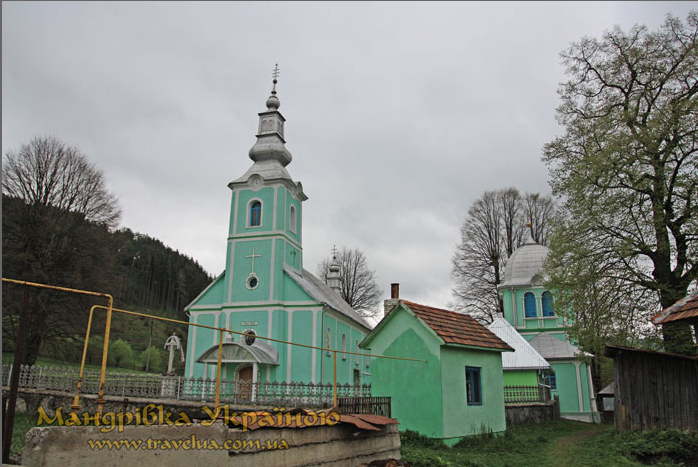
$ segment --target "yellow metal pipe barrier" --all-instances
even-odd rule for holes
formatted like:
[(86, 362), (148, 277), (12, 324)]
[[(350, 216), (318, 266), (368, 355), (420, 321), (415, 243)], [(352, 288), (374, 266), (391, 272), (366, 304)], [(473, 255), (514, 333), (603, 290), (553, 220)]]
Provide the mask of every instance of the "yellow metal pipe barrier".
[(333, 351), (333, 371), (334, 375), (333, 390), (333, 407), (337, 407), (337, 372), (336, 368), (337, 360), (337, 351)]
[(73, 404), (71, 406), (72, 409), (77, 410), (81, 407), (79, 403), (79, 396), (82, 385), (82, 381), (83, 377), (89, 338), (93, 314), (95, 307), (94, 305), (90, 310), (85, 338), (83, 353), (81, 362), (78, 382), (75, 396)]
[(222, 328), (219, 333), (218, 351), (217, 366), (216, 394), (215, 397), (215, 407), (217, 411), (219, 407), (220, 393), (221, 369), (222, 361), (222, 348), (224, 332)]
[(113, 307), (113, 297), (109, 294), (95, 292), (77, 289), (49, 285), (16, 280), (12, 279), (2, 278), (2, 281), (5, 282), (34, 287), (48, 289), (93, 296), (108, 298), (109, 302), (107, 314), (107, 322), (105, 332), (102, 366), (100, 378), (100, 384), (99, 395), (97, 400), (98, 404), (98, 413), (101, 413), (104, 401), (104, 385), (106, 369), (106, 363), (108, 348), (108, 341), (110, 328), (111, 314)]

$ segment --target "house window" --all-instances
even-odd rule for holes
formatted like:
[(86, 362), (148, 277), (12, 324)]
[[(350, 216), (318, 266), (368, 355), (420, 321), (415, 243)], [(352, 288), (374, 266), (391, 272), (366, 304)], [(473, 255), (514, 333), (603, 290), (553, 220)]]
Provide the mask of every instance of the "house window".
[(346, 360), (347, 356), (346, 351), (346, 334), (343, 333), (342, 336), (342, 360)]
[(250, 227), (261, 226), (261, 220), (262, 206), (260, 201), (253, 201), (250, 206), (250, 210), (249, 223)]
[(553, 305), (553, 296), (549, 291), (545, 291), (542, 295), (542, 306), (543, 316), (555, 316)]
[(547, 370), (543, 372), (543, 376), (544, 384), (550, 387), (550, 389), (557, 389), (556, 384), (556, 377), (555, 373), (551, 370)]
[(528, 292), (524, 296), (524, 302), (525, 318), (537, 317), (536, 309), (536, 305), (534, 293)]
[(290, 209), (290, 222), (289, 220), (290, 228), (291, 232), (296, 233), (296, 210), (295, 206), (291, 206)]
[(466, 387), (467, 405), (482, 405), (481, 376), (481, 368), (477, 367), (465, 367), (466, 379)]

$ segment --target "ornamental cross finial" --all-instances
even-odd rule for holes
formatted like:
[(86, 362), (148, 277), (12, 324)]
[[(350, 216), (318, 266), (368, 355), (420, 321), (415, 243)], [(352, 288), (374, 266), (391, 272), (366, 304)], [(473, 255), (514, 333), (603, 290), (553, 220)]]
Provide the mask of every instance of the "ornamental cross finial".
[(272, 74), (273, 78), (273, 85), (272, 94), (276, 95), (276, 87), (277, 79), (280, 74), (280, 70), (278, 68), (278, 63), (276, 64)]
[(337, 251), (336, 249), (336, 245), (333, 245), (332, 253), (333, 255), (333, 259), (337, 258), (336, 257), (336, 253)]

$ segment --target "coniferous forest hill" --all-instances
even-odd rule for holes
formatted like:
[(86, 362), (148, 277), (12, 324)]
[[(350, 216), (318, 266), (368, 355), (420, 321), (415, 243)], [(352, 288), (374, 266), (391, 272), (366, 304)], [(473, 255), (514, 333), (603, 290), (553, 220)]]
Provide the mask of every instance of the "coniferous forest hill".
[[(74, 212), (33, 204), (2, 194), (2, 277), (6, 278), (110, 294), (114, 299), (114, 307), (188, 322), (184, 309), (213, 279), (195, 260), (165, 245), (159, 240), (126, 228), (111, 230), (104, 225), (91, 222)], [(23, 289), (27, 290), (29, 321), (25, 362), (33, 365), (38, 358), (51, 358), (68, 362), (80, 362), (90, 309), (94, 305), (107, 305), (106, 299), (2, 283), (3, 352), (14, 351), (19, 314), (23, 301)], [(135, 369), (161, 371), (166, 367), (167, 357), (163, 347), (166, 338), (174, 332), (186, 344), (187, 326), (117, 313), (113, 314), (110, 341), (116, 352), (110, 351), (110, 364)], [(107, 313), (98, 308), (94, 314), (88, 349), (88, 363), (99, 363)]]

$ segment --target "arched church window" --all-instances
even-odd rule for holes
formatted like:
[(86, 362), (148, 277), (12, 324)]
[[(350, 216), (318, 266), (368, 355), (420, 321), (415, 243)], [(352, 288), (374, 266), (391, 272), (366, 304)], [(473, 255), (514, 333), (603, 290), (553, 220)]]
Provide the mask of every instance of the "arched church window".
[(537, 316), (536, 309), (536, 303), (534, 294), (528, 291), (524, 296), (524, 305), (525, 317), (529, 318)]
[(290, 209), (290, 222), (289, 220), (290, 228), (291, 232), (296, 233), (296, 223), (297, 225), (296, 216), (296, 210), (295, 206), (291, 206)]
[(250, 210), (249, 223), (250, 227), (261, 226), (261, 220), (262, 206), (260, 201), (253, 201), (250, 206)]
[(343, 333), (342, 336), (342, 352), (343, 352), (342, 356), (342, 360), (346, 360), (347, 357), (346, 352), (346, 334)]
[(553, 304), (553, 296), (549, 291), (545, 291), (542, 295), (542, 306), (543, 316), (555, 316)]

